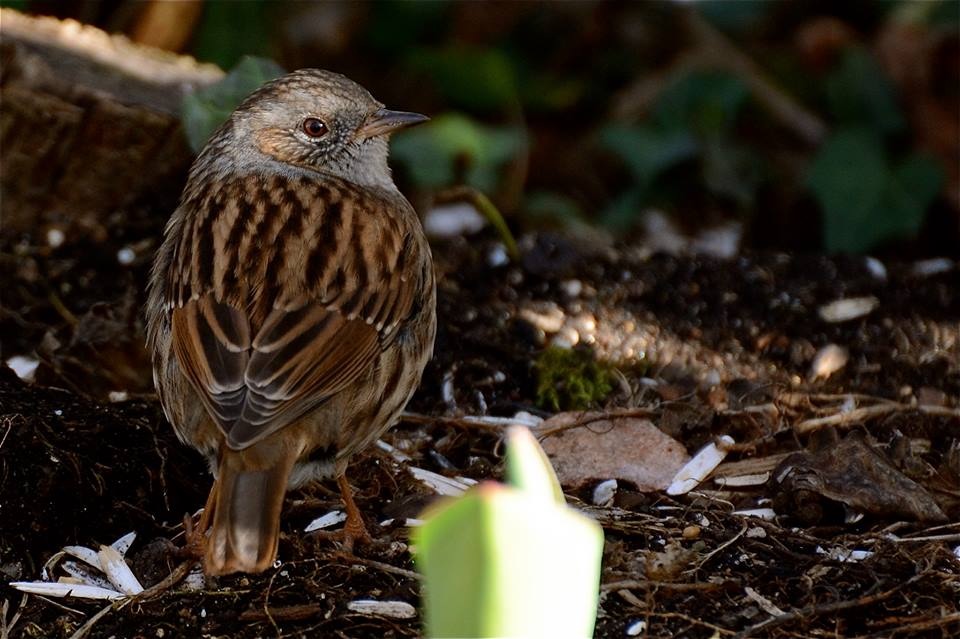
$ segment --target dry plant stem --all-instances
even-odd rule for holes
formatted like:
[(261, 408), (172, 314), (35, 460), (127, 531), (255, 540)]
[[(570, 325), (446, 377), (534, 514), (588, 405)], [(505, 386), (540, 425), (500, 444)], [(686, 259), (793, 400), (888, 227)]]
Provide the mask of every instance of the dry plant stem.
[(28, 596), (25, 592), (21, 598), (18, 608), (8, 622), (7, 615), (9, 611), (9, 600), (4, 599), (2, 606), (0, 606), (0, 639), (9, 639), (11, 632), (18, 621), (22, 611), (28, 600)]
[(714, 28), (693, 10), (684, 11), (683, 20), (687, 31), (696, 42), (693, 50), (680, 56), (666, 71), (653, 77), (645, 77), (628, 88), (618, 99), (614, 111), (614, 116), (619, 119), (636, 117), (647, 110), (656, 100), (674, 78), (701, 69), (721, 69), (736, 75), (748, 86), (756, 99), (776, 120), (812, 146), (818, 146), (826, 136), (827, 128), (822, 120), (783, 91), (766, 75), (754, 61), (741, 51), (725, 36)]
[(905, 412), (916, 411), (928, 415), (949, 417), (960, 419), (960, 410), (941, 406), (921, 405), (915, 406), (896, 403), (884, 403), (877, 405), (865, 407), (822, 417), (805, 420), (794, 426), (794, 431), (799, 435), (809, 434), (827, 426), (844, 426), (855, 425), (865, 421), (897, 412)]
[(325, 556), (331, 559), (341, 559), (350, 563), (364, 565), (388, 573), (409, 579), (419, 581), (423, 581), (423, 576), (416, 572), (398, 567), (382, 562), (370, 559), (359, 557), (355, 555), (342, 553), (331, 553)]
[(557, 426), (553, 428), (542, 430), (537, 433), (538, 437), (543, 438), (553, 435), (566, 430), (590, 425), (594, 423), (618, 418), (633, 417), (655, 417), (660, 415), (660, 411), (656, 409), (642, 408), (627, 408), (598, 412), (580, 411), (579, 414), (573, 412), (573, 422)]
[(502, 239), (511, 258), (515, 260), (519, 258), (519, 250), (514, 237), (500, 211), (486, 195), (473, 187), (465, 186), (458, 186), (446, 190), (437, 195), (437, 201), (442, 202), (465, 200), (471, 203), (494, 227)]
[[(933, 628), (940, 628), (945, 629), (952, 624), (960, 624), (960, 612), (955, 612), (947, 615), (935, 618), (929, 618), (916, 622), (890, 628), (887, 631), (889, 636), (895, 636), (894, 633), (907, 637), (913, 636), (916, 632)], [(942, 636), (951, 636), (945, 634)]]
[(191, 558), (177, 565), (169, 575), (159, 582), (146, 589), (134, 598), (138, 601), (148, 601), (163, 595), (186, 577), (197, 563), (196, 558)]
[(437, 417), (414, 413), (404, 412), (401, 417), (401, 421), (407, 423), (432, 425), (437, 424), (457, 427), (469, 430), (477, 430), (494, 434), (502, 434), (504, 430), (503, 426), (472, 421), (464, 418), (437, 416)]
[(791, 622), (798, 619), (817, 616), (872, 604), (890, 597), (898, 591), (919, 580), (924, 574), (920, 573), (903, 583), (880, 593), (865, 595), (856, 599), (812, 606), (807, 607), (765, 620), (746, 629), (736, 635), (736, 639), (743, 639), (753, 636), (757, 631)]
[(270, 611), (262, 610), (247, 610), (241, 613), (239, 617), (239, 621), (252, 622), (272, 620), (281, 622), (288, 621), (296, 621), (310, 618), (322, 613), (325, 609), (317, 604), (299, 604), (295, 605), (268, 608)]
[(744, 523), (740, 531), (735, 536), (728, 540), (706, 555), (698, 562), (695, 570), (699, 570), (702, 566), (714, 556), (737, 541), (741, 537), (745, 534), (749, 527), (747, 523)]
[(828, 129), (822, 120), (802, 106), (773, 83), (752, 59), (742, 52), (725, 36), (712, 26), (693, 9), (684, 10), (684, 18), (687, 29), (696, 39), (706, 58), (712, 60), (715, 66), (726, 69), (740, 77), (750, 88), (756, 99), (764, 105), (771, 114), (782, 123), (790, 128), (812, 146), (817, 146), (822, 142)]
[(687, 583), (679, 583), (648, 580), (634, 580), (636, 579), (610, 582), (602, 584), (600, 588), (601, 592), (607, 592), (615, 590), (639, 588), (650, 590), (656, 590), (661, 589), (681, 592), (694, 591), (712, 590), (725, 588), (731, 585), (739, 585), (739, 582), (733, 581), (728, 581), (720, 583), (705, 582)]
[(656, 617), (668, 619), (681, 619), (693, 625), (700, 626), (711, 629), (716, 633), (722, 635), (734, 635), (735, 632), (705, 621), (694, 618), (682, 613), (668, 612), (654, 612), (652, 611), (645, 614), (649, 617)]
[(89, 634), (95, 624), (112, 610), (115, 604), (111, 603), (106, 606), (88, 620), (71, 635), (69, 639), (82, 639)]

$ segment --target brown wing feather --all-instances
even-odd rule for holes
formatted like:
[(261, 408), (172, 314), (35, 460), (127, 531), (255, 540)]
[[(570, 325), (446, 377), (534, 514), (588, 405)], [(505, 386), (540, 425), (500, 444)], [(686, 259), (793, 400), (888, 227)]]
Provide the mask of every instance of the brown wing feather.
[(210, 295), (199, 300), (190, 302), (181, 308), (175, 309), (172, 316), (172, 339), (174, 352), (187, 377), (199, 392), (201, 399), (213, 418), (223, 428), (232, 423), (241, 415), (247, 389), (245, 384), (244, 377), (249, 359), (250, 340), (247, 319), (242, 313), (227, 305), (215, 303)]
[[(231, 197), (250, 210), (249, 202), (265, 200), (250, 195), (251, 189), (261, 189), (282, 205), (278, 211), (244, 210), (226, 215), (214, 209), (194, 231), (229, 237), (232, 225), (245, 224), (249, 214), (272, 214), (277, 235), (260, 243), (241, 238), (238, 244), (211, 242), (215, 252), (235, 250), (240, 254), (217, 257), (263, 279), (265, 286), (232, 289), (226, 281), (197, 281), (197, 264), (176, 270), (175, 276), (192, 279), (203, 294), (172, 310), (172, 343), (178, 360), (232, 449), (242, 449), (279, 430), (350, 385), (375, 363), (377, 355), (395, 339), (398, 326), (409, 316), (421, 277), (404, 278), (403, 261), (418, 259), (416, 242), (411, 242), (395, 219), (396, 210), (383, 210), (384, 206), (410, 206), (404, 202), (365, 201), (366, 196), (345, 183), (323, 184), (274, 177), (270, 184), (251, 184), (249, 177), (241, 184), (224, 188), (226, 196), (233, 189), (243, 189), (247, 198)], [(329, 243), (354, 247), (345, 255)], [(290, 233), (293, 228), (303, 229), (304, 233)], [(245, 255), (255, 247), (261, 252)], [(362, 220), (367, 214), (377, 221)]]
[(231, 448), (243, 448), (278, 430), (353, 383), (372, 363), (381, 348), (376, 331), (361, 320), (346, 320), (338, 311), (329, 311), (313, 302), (296, 311), (273, 311), (257, 336), (245, 376), (247, 396), (240, 418), (229, 430), (227, 442)]

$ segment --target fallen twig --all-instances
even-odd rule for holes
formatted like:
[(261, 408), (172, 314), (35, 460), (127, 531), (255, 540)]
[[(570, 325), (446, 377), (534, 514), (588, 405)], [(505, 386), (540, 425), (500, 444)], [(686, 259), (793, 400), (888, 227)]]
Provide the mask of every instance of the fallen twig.
[(98, 621), (114, 609), (114, 604), (112, 603), (106, 606), (88, 620), (71, 635), (69, 639), (81, 639), (87, 635)]
[(865, 595), (856, 599), (809, 606), (770, 618), (747, 628), (736, 635), (736, 639), (744, 639), (753, 635), (760, 630), (784, 624), (803, 618), (817, 616), (872, 604), (888, 598), (903, 588), (917, 581), (924, 575), (920, 573), (910, 579), (887, 590), (879, 593)]
[(929, 415), (948, 417), (960, 419), (960, 410), (942, 406), (922, 405), (910, 405), (899, 403), (884, 403), (876, 405), (859, 408), (826, 416), (804, 420), (793, 427), (794, 432), (799, 435), (808, 434), (825, 427), (830, 426), (838, 427), (856, 424), (897, 412), (909, 412), (914, 411)]

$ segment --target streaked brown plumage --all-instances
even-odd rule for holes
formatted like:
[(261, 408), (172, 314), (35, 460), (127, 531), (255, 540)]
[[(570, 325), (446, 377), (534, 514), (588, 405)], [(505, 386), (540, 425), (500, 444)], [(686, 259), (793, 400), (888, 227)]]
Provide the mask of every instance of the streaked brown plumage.
[(337, 476), (347, 505), (347, 540), (366, 534), (343, 476), (349, 457), (370, 444), (393, 424), (415, 389), (432, 350), (435, 331), (435, 288), (430, 251), (414, 210), (393, 184), (387, 164), (387, 137), (392, 130), (424, 120), (423, 115), (386, 111), (366, 90), (341, 75), (317, 70), (300, 70), (272, 82), (253, 93), (212, 137), (193, 165), (181, 202), (170, 220), (153, 268), (148, 305), (148, 343), (153, 354), (155, 382), (165, 413), (181, 439), (206, 454), (216, 477), (203, 519), (210, 527), (203, 560), (208, 574), (263, 571), (276, 557), (280, 513), (285, 490), (316, 478)]

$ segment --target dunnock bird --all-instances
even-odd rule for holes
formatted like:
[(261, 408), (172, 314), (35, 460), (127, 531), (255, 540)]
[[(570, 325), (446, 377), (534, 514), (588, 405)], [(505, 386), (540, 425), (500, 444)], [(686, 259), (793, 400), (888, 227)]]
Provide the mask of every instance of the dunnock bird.
[(271, 81), (248, 97), (210, 139), (193, 164), (179, 207), (172, 215), (153, 266), (148, 305), (148, 344), (153, 356), (155, 384), (166, 415), (181, 439), (201, 451), (209, 460), (215, 479), (199, 529), (210, 527), (203, 554), (207, 574), (263, 571), (275, 561), (284, 492), (310, 480), (336, 476), (348, 515), (343, 533), (348, 546), (368, 536), (344, 475), (349, 458), (373, 442), (394, 423), (417, 386), (432, 351), (435, 333), (435, 284), (430, 250), (414, 209), (394, 185), (387, 162), (389, 133), (428, 119), (418, 114), (386, 110), (368, 91), (342, 75), (307, 68)]

